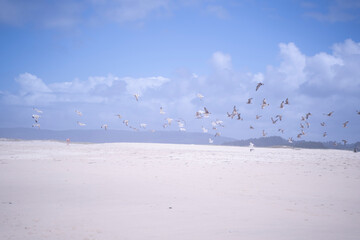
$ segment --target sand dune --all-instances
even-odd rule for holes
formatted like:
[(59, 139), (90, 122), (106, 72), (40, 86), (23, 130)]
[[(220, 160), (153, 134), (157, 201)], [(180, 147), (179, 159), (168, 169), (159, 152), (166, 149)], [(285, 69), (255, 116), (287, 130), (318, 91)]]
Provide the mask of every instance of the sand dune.
[(66, 144), (62, 142), (40, 141), (15, 141), (1, 140), (0, 145), (0, 239), (76, 239), (87, 240), (120, 239), (149, 240), (170, 239), (174, 240), (263, 239), (315, 239), (319, 240), (360, 239), (360, 153), (336, 150), (306, 150), (257, 148), (251, 153), (247, 147), (157, 144), (123, 143), (91, 144)]

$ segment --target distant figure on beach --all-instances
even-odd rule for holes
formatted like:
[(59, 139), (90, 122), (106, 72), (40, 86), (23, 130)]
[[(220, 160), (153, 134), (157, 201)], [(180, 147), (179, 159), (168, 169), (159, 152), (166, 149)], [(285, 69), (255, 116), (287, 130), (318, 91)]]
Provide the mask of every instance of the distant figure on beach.
[(71, 144), (70, 143), (70, 138), (67, 138), (66, 141), (67, 145)]
[(249, 145), (250, 149), (250, 152), (254, 151), (254, 145), (251, 141)]

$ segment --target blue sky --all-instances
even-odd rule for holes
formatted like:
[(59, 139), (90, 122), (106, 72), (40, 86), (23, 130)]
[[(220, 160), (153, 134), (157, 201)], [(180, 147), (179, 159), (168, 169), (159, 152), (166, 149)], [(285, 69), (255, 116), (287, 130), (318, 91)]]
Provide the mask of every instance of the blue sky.
[[(103, 124), (108, 124), (109, 129), (129, 129), (121, 122), (126, 118), (132, 126), (139, 128), (139, 123), (148, 123), (147, 128), (140, 131), (157, 130), (179, 130), (176, 123), (166, 129), (162, 127), (167, 117), (186, 120), (186, 131), (201, 132), (202, 125), (212, 133), (221, 132), (222, 135), (241, 139), (262, 136), (262, 129), (270, 135), (279, 135), (285, 138), (296, 137), (300, 130), (301, 117), (310, 111), (312, 115), (308, 120), (310, 127), (304, 129), (305, 134), (299, 139), (324, 141), (345, 139), (351, 142), (360, 140), (360, 116), (355, 112), (360, 110), (360, 2), (355, 0), (337, 1), (231, 1), (199, 0), (193, 1), (143, 0), (23, 1), (0, 0), (0, 105), (3, 113), (0, 117), (0, 127), (31, 127), (34, 122), (31, 117), (35, 107), (42, 110), (39, 122), (44, 129), (98, 129)], [(231, 112), (235, 104), (244, 121), (227, 118), (226, 112)], [(209, 118), (196, 119), (194, 114), (205, 106), (211, 113)], [(223, 120), (225, 126), (212, 131), (211, 122), (217, 119)], [(272, 125), (271, 118), (279, 114), (283, 115), (283, 120)], [(290, 104), (281, 109), (279, 103), (289, 97)], [(263, 98), (267, 99), (269, 106), (264, 109), (260, 107)], [(258, 82), (265, 83), (258, 91), (254, 91)], [(245, 104), (249, 97), (253, 97), (253, 104)], [(140, 94), (139, 103), (134, 98), (134, 93)], [(85, 122), (87, 126), (78, 126), (77, 121)], [(84, 116), (78, 116), (74, 110), (82, 111)], [(197, 96), (198, 92), (205, 96), (201, 101)], [(167, 114), (159, 114), (160, 105)], [(335, 111), (331, 118), (323, 114)], [(263, 115), (259, 120), (254, 119), (256, 114)], [(118, 119), (115, 114), (121, 114), (124, 118)], [(326, 122), (326, 127), (321, 127), (320, 122)], [(285, 129), (282, 135), (278, 128)], [(342, 124), (349, 121), (345, 129)]]

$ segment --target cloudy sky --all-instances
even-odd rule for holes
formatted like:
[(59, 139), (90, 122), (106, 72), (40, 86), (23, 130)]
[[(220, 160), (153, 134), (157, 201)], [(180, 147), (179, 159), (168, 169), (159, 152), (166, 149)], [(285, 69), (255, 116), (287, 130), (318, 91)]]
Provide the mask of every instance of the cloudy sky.
[[(360, 80), (360, 2), (356, 0), (281, 1), (239, 0), (218, 1), (214, 0), (98, 0), (63, 1), (43, 0), (0, 0), (0, 127), (32, 127), (34, 107), (43, 111), (39, 120), (42, 129), (100, 129), (101, 124), (108, 124), (109, 129), (129, 129), (121, 122), (126, 118), (132, 126), (139, 128), (139, 123), (147, 123), (147, 130), (179, 131), (176, 123), (164, 129), (165, 117), (186, 121), (186, 130), (190, 132), (201, 132), (202, 125), (212, 133), (211, 122), (217, 119), (223, 120), (225, 127), (217, 129), (222, 135), (242, 139), (262, 136), (263, 129), (268, 135), (278, 135), (285, 138), (297, 136), (301, 131), (300, 122), (305, 126), (301, 139), (326, 141), (346, 139), (351, 142), (360, 140)], [(211, 113), (207, 119), (196, 119), (194, 114), (205, 106)], [(232, 111), (235, 104), (243, 120), (229, 119), (226, 113)], [(309, 129), (301, 119), (309, 111), (312, 115), (308, 118)], [(271, 118), (279, 114), (284, 117), (274, 125)], [(287, 98), (290, 104), (281, 109), (279, 104)], [(270, 106), (261, 109), (261, 103), (265, 97)], [(246, 104), (247, 98), (253, 98), (253, 104)], [(165, 115), (159, 113), (160, 105), (165, 110)], [(198, 92), (205, 96), (201, 101), (197, 96)], [(80, 110), (84, 115), (78, 116), (74, 110)], [(84, 122), (87, 126), (78, 126), (77, 121)], [(265, 84), (255, 91), (258, 82)], [(134, 97), (135, 93), (140, 95), (138, 103)], [(335, 111), (331, 117), (323, 114)], [(115, 114), (120, 114), (124, 117), (120, 120)], [(256, 121), (256, 114), (263, 116)], [(342, 125), (349, 120), (347, 128)]]

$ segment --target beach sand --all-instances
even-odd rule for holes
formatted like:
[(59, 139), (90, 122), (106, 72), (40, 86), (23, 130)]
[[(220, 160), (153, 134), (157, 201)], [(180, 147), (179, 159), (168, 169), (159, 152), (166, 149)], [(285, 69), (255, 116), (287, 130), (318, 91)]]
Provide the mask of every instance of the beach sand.
[(257, 148), (251, 153), (247, 147), (134, 143), (78, 144), (50, 141), (20, 141), (0, 140), (0, 239), (29, 240), (51, 239), (84, 240), (160, 240), (164, 239), (179, 240), (219, 240), (234, 239), (285, 240), (298, 239), (335, 240), (360, 239), (360, 154), (349, 151), (270, 148)]

